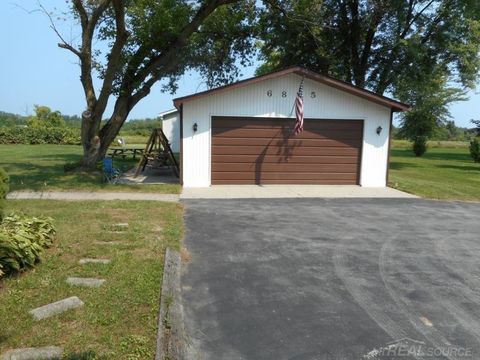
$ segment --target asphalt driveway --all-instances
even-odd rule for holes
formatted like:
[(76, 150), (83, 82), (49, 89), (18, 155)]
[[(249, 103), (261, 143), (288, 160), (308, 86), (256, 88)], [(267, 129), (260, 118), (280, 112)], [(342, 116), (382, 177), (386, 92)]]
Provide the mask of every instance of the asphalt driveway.
[(255, 200), (186, 200), (186, 246), (192, 257), (183, 269), (182, 286), (186, 325), (192, 359), (270, 359), (274, 360), (391, 359), (480, 359), (480, 204), (457, 203), (407, 199), (259, 199)]

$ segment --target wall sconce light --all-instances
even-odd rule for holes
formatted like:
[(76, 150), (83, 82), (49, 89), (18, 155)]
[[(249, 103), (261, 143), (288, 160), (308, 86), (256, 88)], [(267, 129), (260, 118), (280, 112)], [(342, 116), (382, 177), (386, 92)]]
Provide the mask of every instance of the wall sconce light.
[(380, 135), (383, 129), (381, 126), (378, 126), (376, 130), (377, 135)]
[(194, 133), (197, 132), (198, 128), (198, 127), (197, 123), (194, 123), (192, 128)]

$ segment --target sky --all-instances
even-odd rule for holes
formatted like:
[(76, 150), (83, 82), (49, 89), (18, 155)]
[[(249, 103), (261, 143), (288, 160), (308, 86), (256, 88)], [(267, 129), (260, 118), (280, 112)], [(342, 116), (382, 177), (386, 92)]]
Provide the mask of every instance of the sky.
[[(66, 115), (80, 115), (85, 107), (83, 91), (79, 79), (79, 67), (74, 55), (57, 47), (58, 37), (50, 27), (49, 19), (43, 14), (32, 10), (38, 9), (37, 0), (0, 0), (0, 110), (23, 115), (31, 114), (35, 105), (45, 105)], [(160, 112), (174, 108), (171, 99), (205, 90), (206, 86), (201, 76), (192, 72), (183, 76), (179, 83), (179, 88), (176, 94), (162, 93), (159, 85), (152, 88), (151, 94), (140, 102), (132, 111), (129, 118), (155, 118)], [(480, 84), (477, 89), (469, 93), (469, 100), (452, 104), (449, 111), (458, 126), (471, 127), (470, 118), (480, 119)], [(79, 32), (72, 28), (68, 22), (55, 19), (62, 34), (67, 40), (75, 39)], [(56, 6), (65, 8), (66, 0), (42, 0), (42, 4), (49, 10), (54, 10)], [(242, 79), (253, 76), (256, 65), (242, 69)]]

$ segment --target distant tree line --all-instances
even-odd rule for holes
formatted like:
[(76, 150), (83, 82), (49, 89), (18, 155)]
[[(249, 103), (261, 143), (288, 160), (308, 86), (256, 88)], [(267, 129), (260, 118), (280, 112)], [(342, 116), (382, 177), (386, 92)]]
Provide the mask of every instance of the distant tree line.
[[(82, 119), (76, 115), (64, 115), (57, 111), (51, 111), (50, 108), (43, 106), (35, 106), (36, 116), (24, 116), (17, 114), (0, 111), (0, 129), (15, 127), (42, 126), (42, 120), (44, 125), (49, 128), (56, 127), (65, 127), (80, 130)], [(470, 141), (476, 136), (480, 136), (480, 120), (472, 120), (473, 128), (461, 127), (457, 127), (454, 121), (447, 121), (439, 125), (435, 130), (430, 140), (439, 141)], [(122, 136), (131, 135), (148, 136), (154, 128), (162, 128), (162, 120), (159, 118), (146, 118), (144, 119), (132, 119), (125, 123), (120, 134)], [(407, 140), (408, 136), (402, 127), (393, 127), (392, 132), (393, 138), (397, 140)], [(0, 144), (5, 142), (0, 139)]]
[[(76, 115), (71, 116), (62, 114), (58, 111), (52, 111), (49, 107), (36, 105), (34, 110), (35, 114), (31, 116), (26, 116), (0, 111), (0, 144), (80, 144), (80, 132), (82, 119)], [(124, 124), (120, 136), (132, 135), (147, 136), (151, 133), (152, 129), (161, 127), (162, 123), (161, 119), (145, 118), (147, 119), (133, 119)]]
[[(476, 136), (476, 130), (473, 128), (461, 127), (457, 127), (454, 121), (449, 120), (444, 123), (440, 123), (433, 131), (430, 140), (439, 141), (469, 141)], [(393, 138), (397, 140), (408, 140), (409, 136), (403, 127), (394, 127), (392, 130)]]
[[(162, 128), (162, 120), (159, 118), (141, 118), (139, 119), (132, 119), (128, 121), (123, 125), (120, 135), (139, 135), (148, 136), (154, 128)], [(78, 129), (82, 128), (81, 127), (82, 118), (74, 114), (73, 116), (63, 115), (66, 126)]]
[(27, 117), (16, 114), (0, 111), (0, 127), (6, 127), (17, 126), (26, 125), (27, 121)]

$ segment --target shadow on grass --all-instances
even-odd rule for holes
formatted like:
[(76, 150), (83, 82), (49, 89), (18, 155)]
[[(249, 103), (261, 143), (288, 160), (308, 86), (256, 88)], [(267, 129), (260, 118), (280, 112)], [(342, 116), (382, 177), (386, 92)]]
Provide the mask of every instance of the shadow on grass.
[(396, 148), (398, 149), (391, 149), (391, 155), (394, 156), (398, 156), (413, 157), (413, 154), (411, 150), (407, 149), (400, 149)]
[(86, 352), (72, 354), (62, 358), (64, 360), (105, 360), (108, 358), (105, 356), (101, 356), (92, 351), (88, 351)]
[(427, 153), (420, 158), (422, 158), (431, 160), (435, 160), (456, 161), (470, 161), (472, 160), (468, 153), (451, 153), (447, 152), (437, 153), (439, 152), (431, 153)]
[(10, 336), (9, 336), (5, 334), (0, 334), (0, 344), (6, 342), (8, 340)]
[(10, 184), (12, 190), (26, 188), (37, 190), (49, 185), (53, 185), (57, 186), (68, 185), (69, 187), (78, 186), (101, 185), (101, 174), (99, 173), (71, 172), (65, 173), (63, 169), (63, 164), (43, 165), (45, 166), (29, 163), (16, 163), (6, 167), (7, 171), (10, 175)]
[(399, 170), (407, 168), (414, 168), (419, 166), (415, 163), (407, 162), (391, 161), (390, 164), (390, 169), (395, 170)]
[(60, 162), (76, 162), (81, 160), (81, 156), (77, 153), (65, 153), (61, 154), (29, 154), (28, 157), (29, 158), (41, 159), (46, 160), (57, 160)]
[(448, 169), (452, 169), (462, 171), (479, 171), (480, 173), (480, 165), (478, 166), (471, 166), (453, 165), (436, 165), (436, 167), (441, 168)]

